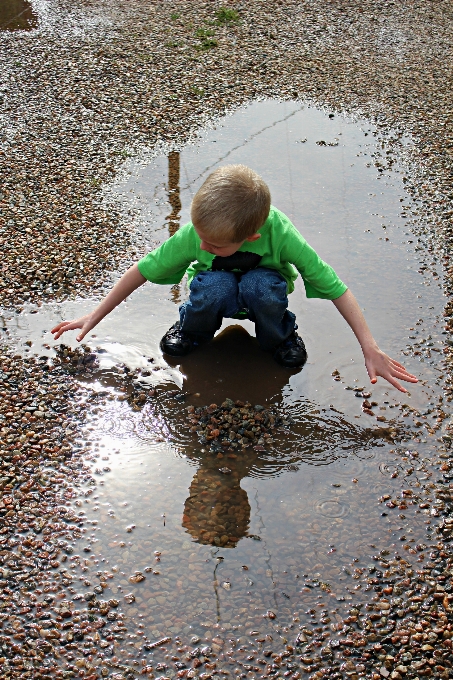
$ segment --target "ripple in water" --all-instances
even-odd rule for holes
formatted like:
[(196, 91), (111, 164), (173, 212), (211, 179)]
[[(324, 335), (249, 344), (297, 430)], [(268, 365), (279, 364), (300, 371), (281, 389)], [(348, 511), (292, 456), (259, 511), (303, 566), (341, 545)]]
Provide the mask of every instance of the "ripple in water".
[(346, 516), (349, 512), (349, 506), (346, 502), (342, 500), (332, 499), (321, 499), (316, 502), (315, 507), (316, 512), (328, 518), (341, 518)]
[(420, 482), (416, 473), (411, 469), (408, 473), (404, 466), (399, 464), (390, 464), (382, 462), (378, 466), (380, 471), (382, 475), (387, 476), (394, 478), (399, 477), (406, 480), (406, 485), (407, 483), (410, 487), (414, 487), (416, 488), (420, 486)]
[[(355, 454), (353, 454), (345, 460), (344, 459), (340, 459), (332, 463), (329, 469), (329, 474), (330, 478), (341, 479), (339, 480), (350, 481), (352, 477), (362, 477), (366, 469), (362, 458)], [(377, 454), (373, 451), (374, 457)]]
[[(284, 417), (290, 417), (290, 429), (280, 428), (273, 432), (274, 443), (266, 450), (258, 451), (251, 447), (237, 452), (238, 458), (232, 465), (241, 477), (247, 476), (256, 478), (273, 477), (289, 471), (297, 472), (302, 463), (319, 466), (334, 465), (332, 472), (335, 478), (345, 479), (362, 475), (365, 465), (363, 460), (376, 456), (376, 447), (384, 446), (385, 442), (378, 433), (350, 422), (339, 412), (332, 410), (318, 410), (310, 401), (300, 402), (294, 410), (278, 408)], [(211, 454), (198, 441), (196, 434), (191, 432), (188, 425), (186, 407), (176, 401), (174, 391), (163, 390), (139, 411), (133, 412), (127, 402), (112, 407), (102, 415), (102, 428), (104, 433), (121, 439), (132, 438), (152, 446), (165, 442), (173, 446), (175, 453), (191, 460), (192, 464), (205, 465)]]
[(392, 476), (393, 475), (399, 475), (399, 474), (403, 469), (404, 468), (400, 465), (394, 464), (396, 465), (385, 463), (386, 462), (381, 462), (378, 467), (381, 474), (386, 475)]

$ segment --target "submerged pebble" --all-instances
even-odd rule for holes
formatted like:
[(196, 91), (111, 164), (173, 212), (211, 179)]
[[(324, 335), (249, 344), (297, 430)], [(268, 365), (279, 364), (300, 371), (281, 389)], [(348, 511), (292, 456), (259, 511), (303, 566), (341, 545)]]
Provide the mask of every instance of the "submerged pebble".
[[(190, 430), (196, 433), (201, 444), (207, 445), (212, 452), (243, 450), (251, 446), (258, 450), (265, 446), (273, 443), (272, 432), (279, 428), (288, 427), (292, 421), (291, 417), (279, 414), (275, 410), (264, 408), (260, 405), (254, 407), (249, 403), (227, 399), (218, 407), (216, 403), (205, 407), (187, 406), (187, 419), (191, 425)], [(226, 466), (218, 469), (224, 474), (230, 474), (231, 470)]]

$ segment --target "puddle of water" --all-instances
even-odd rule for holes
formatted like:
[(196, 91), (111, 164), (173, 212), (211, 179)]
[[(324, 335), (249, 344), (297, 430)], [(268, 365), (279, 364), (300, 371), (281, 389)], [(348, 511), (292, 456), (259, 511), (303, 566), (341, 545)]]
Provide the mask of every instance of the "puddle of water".
[(38, 17), (33, 8), (32, 3), (22, 0), (3, 0), (0, 4), (0, 30), (6, 30), (10, 31), (17, 30), (31, 30), (38, 25)]
[[(178, 361), (165, 362), (158, 348), (159, 339), (177, 317), (177, 304), (188, 296), (184, 287), (145, 286), (104, 320), (87, 342), (102, 349), (94, 388), (112, 390), (118, 361), (141, 371), (138, 378), (159, 391), (138, 414), (125, 402), (104, 400), (95, 410), (79, 444), (91, 446), (90, 460), (100, 479), (97, 489), (81, 498), (88, 520), (85, 538), (87, 576), (94, 582), (97, 568), (115, 574), (104, 595), (119, 597), (134, 648), (117, 641), (111, 651), (126, 661), (148, 656), (141, 642), (132, 637), (138, 621), (148, 637), (196, 633), (209, 640), (218, 632), (255, 630), (278, 638), (298, 620), (311, 620), (310, 610), (324, 608), (335, 623), (342, 601), (353, 601), (357, 593), (348, 575), (351, 559), (359, 559), (363, 569), (373, 553), (385, 548), (397, 553), (401, 531), (410, 525), (414, 541), (425, 537), (425, 516), (408, 507), (405, 516), (383, 514), (378, 495), (400, 492), (402, 478), (416, 485), (427, 473), (423, 465), (407, 480), (404, 465), (394, 479), (395, 462), (390, 443), (375, 426), (387, 427), (401, 419), (401, 401), (423, 411), (438, 398), (438, 350), (442, 345), (442, 290), (417, 271), (418, 265), (400, 199), (409, 204), (398, 169), (378, 173), (372, 162), (380, 147), (371, 129), (296, 103), (260, 102), (234, 113), (203, 134), (198, 144), (155, 160), (147, 166), (132, 165), (130, 179), (115, 188), (129, 210), (139, 208), (144, 242), (156, 244), (189, 218), (190, 199), (209, 172), (223, 163), (246, 163), (262, 174), (270, 186), (274, 204), (288, 214), (309, 242), (353, 290), (381, 347), (423, 380), (404, 397), (382, 381), (372, 389), (376, 413), (387, 418), (382, 424), (363, 414), (354, 390), (369, 385), (358, 344), (330, 302), (305, 299), (300, 281), (289, 301), (308, 349), (309, 363), (299, 372), (285, 371), (257, 347), (252, 324), (227, 321), (211, 345)], [(278, 434), (269, 450), (216, 453), (196, 442), (183, 415), (183, 407), (168, 395), (177, 387), (187, 394), (186, 404), (203, 405), (229, 397), (266, 405), (275, 404), (295, 421), (292, 427)], [(77, 317), (93, 307), (90, 299), (31, 309), (4, 322), (23, 352), (30, 337), (40, 353), (54, 354), (49, 329), (63, 318)], [(415, 437), (422, 457), (436, 437), (428, 431)], [(420, 355), (403, 356), (400, 349), (419, 337)], [(148, 575), (142, 583), (131, 585), (128, 577), (137, 569)], [(122, 597), (132, 591), (136, 600), (128, 606)], [(266, 616), (268, 609), (277, 613), (275, 621)], [(103, 465), (111, 468), (104, 482)], [(337, 368), (342, 379), (331, 378)]]
[[(422, 315), (426, 329), (430, 327), (435, 350), (441, 345), (442, 331), (435, 326), (435, 313), (442, 308), (442, 290), (419, 272), (400, 199), (406, 197), (399, 172), (378, 173), (371, 163), (379, 147), (369, 126), (352, 124), (340, 117), (329, 118), (326, 113), (294, 103), (258, 102), (219, 122), (215, 128), (204, 133), (199, 144), (155, 160), (147, 166), (131, 165), (131, 179), (113, 189), (126, 201), (126, 207), (140, 210), (143, 237), (150, 247), (165, 239), (174, 228), (179, 213), (181, 224), (189, 219), (190, 201), (197, 188), (213, 168), (225, 163), (243, 162), (260, 171), (270, 185), (273, 202), (291, 218), (309, 242), (338, 272), (355, 294), (381, 347), (391, 355), (404, 360), (410, 370), (419, 372), (419, 361), (401, 356), (401, 348), (413, 333), (409, 330)], [(359, 346), (329, 301), (305, 299), (299, 279), (296, 291), (290, 298), (290, 308), (296, 313), (300, 330), (308, 349), (309, 360), (303, 371), (289, 377), (283, 392), (292, 402), (300, 394), (319, 403), (332, 403), (349, 415), (357, 415), (357, 402), (343, 391), (343, 387), (368, 384)], [(185, 285), (174, 287), (146, 285), (98, 326), (92, 340), (109, 351), (102, 358), (126, 361), (132, 368), (146, 361), (145, 357), (154, 357), (165, 378), (175, 379), (175, 370), (169, 371), (158, 350), (159, 339), (177, 317), (176, 305), (188, 298)], [(54, 344), (48, 330), (60, 319), (78, 316), (92, 308), (92, 300), (86, 300), (42, 307), (36, 315), (26, 313), (6, 324), (20, 336)], [(267, 380), (252, 372), (255, 378), (246, 387), (240, 372), (234, 390), (261, 389)], [(380, 401), (397, 392), (383, 383), (373, 387), (373, 396)], [(435, 354), (429, 359), (424, 357), (424, 377), (431, 381), (435, 376)], [(412, 405), (421, 405), (425, 399), (424, 388), (413, 389)], [(343, 382), (333, 383), (329, 375), (336, 367), (344, 378)], [(206, 382), (213, 386), (221, 376), (206, 374)], [(253, 336), (253, 324), (244, 321), (243, 326)], [(183, 368), (197, 359), (195, 354), (182, 363)], [(210, 399), (209, 393), (200, 392), (204, 404)], [(64, 338), (65, 342), (74, 342), (75, 333)], [(321, 146), (316, 142), (335, 143), (339, 146)], [(198, 361), (197, 371), (201, 370), (204, 361)], [(235, 322), (226, 319), (223, 328)], [(179, 383), (185, 380), (181, 371)]]

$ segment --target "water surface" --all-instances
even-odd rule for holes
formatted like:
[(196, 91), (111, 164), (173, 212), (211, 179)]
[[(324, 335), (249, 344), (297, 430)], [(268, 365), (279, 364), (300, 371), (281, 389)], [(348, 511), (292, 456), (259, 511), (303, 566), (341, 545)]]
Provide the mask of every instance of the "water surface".
[(0, 7), (0, 30), (30, 30), (34, 28), (38, 25), (38, 17), (31, 3), (24, 0), (2, 0)]

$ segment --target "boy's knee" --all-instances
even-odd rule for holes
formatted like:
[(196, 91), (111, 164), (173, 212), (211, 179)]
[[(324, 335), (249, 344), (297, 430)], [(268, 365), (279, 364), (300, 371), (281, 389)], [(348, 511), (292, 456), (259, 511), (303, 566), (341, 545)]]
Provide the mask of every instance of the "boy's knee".
[(287, 304), (287, 282), (277, 271), (256, 269), (249, 272), (241, 278), (240, 288), (242, 296), (246, 302), (259, 302), (263, 304), (275, 304), (276, 301)]
[(237, 294), (237, 280), (233, 273), (226, 272), (214, 272), (204, 271), (197, 274), (192, 281), (190, 287), (191, 296), (203, 297), (205, 302), (217, 305), (223, 300), (228, 299), (232, 296)]

